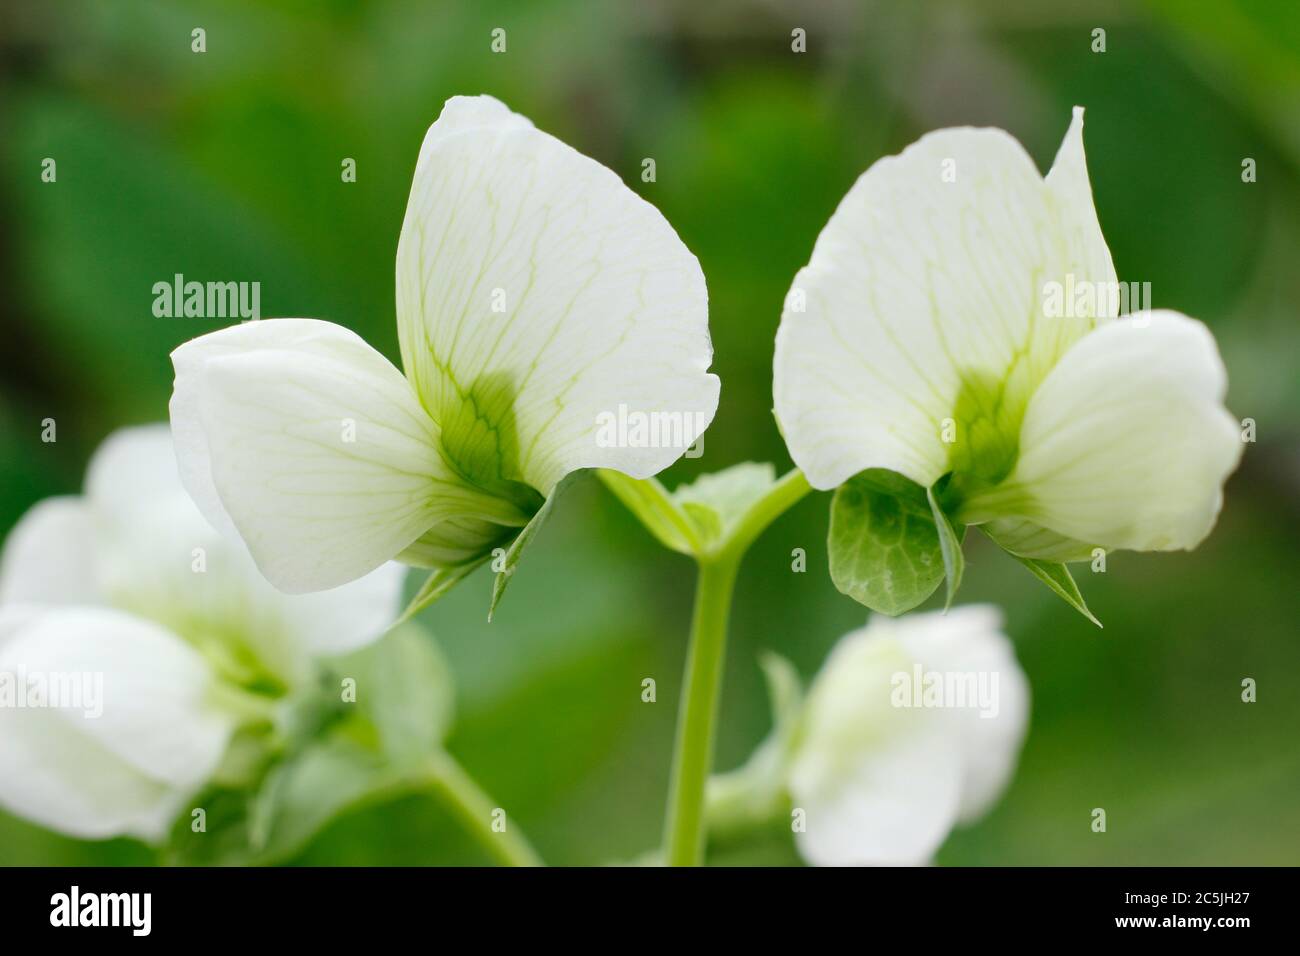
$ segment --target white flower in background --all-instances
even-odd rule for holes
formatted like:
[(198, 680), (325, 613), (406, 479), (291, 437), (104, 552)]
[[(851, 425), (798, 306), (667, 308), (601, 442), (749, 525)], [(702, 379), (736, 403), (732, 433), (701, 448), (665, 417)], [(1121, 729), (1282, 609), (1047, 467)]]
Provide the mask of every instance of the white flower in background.
[(793, 805), (804, 812), (804, 830), (795, 834), (801, 856), (814, 865), (919, 864), (928, 862), (954, 826), (974, 821), (989, 809), (1010, 781), (1027, 728), (1030, 690), (1008, 639), (1001, 632), (1001, 613), (993, 606), (963, 606), (946, 613), (913, 614), (897, 620), (874, 614), (869, 625), (840, 639), (810, 687), (790, 758), (787, 785)]
[(721, 842), (782, 819), (792, 829), (800, 855), (812, 865), (927, 864), (954, 827), (975, 821), (994, 805), (1012, 776), (1028, 725), (1029, 687), (1009, 641), (1001, 632), (1001, 612), (991, 605), (969, 605), (941, 613), (913, 614), (897, 619), (876, 613), (867, 626), (842, 637), (804, 695), (792, 665), (773, 654), (764, 659), (774, 710), (774, 730), (743, 767), (710, 779), (708, 798), (709, 830)]
[[(1221, 505), (1223, 484), (1242, 454), (1237, 424), (1223, 406), (1227, 378), (1213, 339), (1205, 325), (1172, 311), (1156, 311), (1119, 321), (1115, 271), (1094, 210), (1082, 143), (1082, 109), (1077, 109), (1051, 171), (1044, 179), (1018, 142), (1000, 130), (960, 128), (930, 133), (895, 157), (879, 160), (855, 183), (819, 237), (809, 263), (795, 278), (776, 338), (774, 405), (792, 456), (815, 488), (832, 489), (866, 468), (888, 469), (928, 488), (951, 473), (938, 498), (959, 524), (982, 524), (1005, 548), (1026, 557), (1060, 561), (1085, 559), (1092, 547), (1155, 550), (1192, 548), (1209, 533)], [(1090, 289), (1057, 316), (1048, 290)]]
[(452, 98), (424, 138), (398, 246), (396, 296), (398, 337), (405, 375), (353, 333), (329, 322), (291, 318), (250, 323), (200, 337), (173, 352), (176, 377), (171, 416), (182, 480), (204, 514), (219, 528), (238, 531), (266, 578), (286, 592), (314, 591), (354, 580), (394, 557), (419, 566), (445, 568), (476, 562), (517, 535), (568, 472), (598, 466), (645, 478), (670, 465), (694, 441), (700, 428), (690, 428), (678, 446), (611, 447), (597, 439), (598, 422), (625, 407), (635, 413), (677, 415), (683, 422), (707, 425), (716, 408), (720, 382), (711, 374), (705, 281), (697, 262), (659, 212), (628, 189), (616, 175), (485, 96)]
[(11, 531), (0, 559), (0, 676), (9, 675), (10, 687), (34, 677), (98, 675), (103, 700), (51, 706), (0, 706), (0, 806), (46, 826), (80, 837), (99, 838), (125, 834), (158, 841), (189, 797), (221, 771), (231, 738), (248, 721), (266, 721), (275, 702), (312, 679), (314, 659), (356, 649), (380, 637), (397, 615), (404, 568), (389, 564), (353, 584), (317, 595), (286, 597), (264, 581), (241, 542), (223, 538), (200, 515), (179, 482), (169, 429), (161, 425), (119, 430), (102, 445), (90, 463), (84, 496), (53, 497), (35, 505)]

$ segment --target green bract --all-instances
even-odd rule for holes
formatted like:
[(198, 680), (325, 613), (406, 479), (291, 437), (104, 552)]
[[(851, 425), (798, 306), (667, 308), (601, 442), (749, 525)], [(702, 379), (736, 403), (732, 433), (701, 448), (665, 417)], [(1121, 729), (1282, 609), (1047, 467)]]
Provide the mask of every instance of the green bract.
[(832, 579), (839, 590), (871, 608), (895, 615), (908, 611), (927, 599), (944, 578), (944, 562), (938, 534), (925, 491), (901, 476), (882, 470), (867, 470), (839, 486), (832, 501), (828, 547)]

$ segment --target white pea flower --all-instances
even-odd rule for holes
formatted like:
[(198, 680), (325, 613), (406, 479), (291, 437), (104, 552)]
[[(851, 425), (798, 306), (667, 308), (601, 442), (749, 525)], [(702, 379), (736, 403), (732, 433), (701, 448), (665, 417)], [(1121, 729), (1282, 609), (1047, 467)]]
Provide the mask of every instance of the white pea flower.
[(1002, 634), (1001, 611), (991, 605), (968, 605), (942, 613), (913, 614), (897, 619), (875, 614), (867, 626), (840, 638), (804, 696), (791, 665), (774, 655), (765, 660), (775, 711), (774, 732), (744, 767), (710, 780), (709, 807), (711, 830), (722, 835), (784, 817), (790, 822), (801, 857), (813, 865), (926, 864), (954, 827), (979, 819), (998, 799), (1013, 773), (1028, 725), (1029, 688), (1009, 640)]
[(269, 721), (276, 702), (312, 681), (316, 658), (355, 650), (380, 637), (398, 613), (404, 568), (390, 563), (351, 585), (320, 594), (287, 597), (267, 583), (240, 542), (224, 538), (201, 516), (179, 482), (171, 437), (165, 424), (125, 429), (109, 437), (90, 462), (84, 495), (49, 498), (32, 507), (8, 536), (0, 561), (0, 806), (51, 828), (86, 839), (130, 835), (157, 842), (189, 798), (212, 778), (239, 770), (230, 764), (232, 737), (242, 728)]
[[(720, 381), (711, 373), (706, 288), (699, 264), (660, 213), (626, 187), (613, 172), (542, 131), (489, 96), (451, 98), (423, 141), (397, 250), (396, 293), (397, 330), (404, 373), (349, 330), (324, 321), (284, 318), (245, 324), (196, 338), (172, 353), (177, 376), (170, 410), (182, 479), (204, 514), (219, 528), (238, 532), (268, 580), (287, 593), (318, 590), (356, 579), (392, 558), (434, 569), (469, 568), (516, 538), (566, 474), (589, 467), (611, 468), (642, 479), (670, 465), (703, 433), (716, 409)], [(602, 428), (618, 417), (636, 420), (632, 429)]]
[(893, 619), (876, 614), (869, 625), (840, 639), (810, 687), (789, 771), (788, 787), (793, 803), (805, 814), (803, 831), (795, 834), (801, 854), (814, 865), (927, 863), (955, 825), (973, 822), (992, 806), (1011, 779), (1028, 724), (1029, 687), (1008, 639), (1001, 633), (1001, 614), (995, 607), (975, 605)]
[(1243, 450), (1236, 422), (1223, 406), (1227, 375), (1207, 327), (1174, 311), (1143, 311), (1117, 322), (1121, 289), (1095, 213), (1083, 150), (1083, 110), (1078, 108), (1051, 170), (1044, 178), (1017, 141), (999, 129), (940, 129), (868, 169), (848, 193), (816, 242), (810, 262), (796, 276), (776, 338), (774, 404), (791, 454), (814, 488), (833, 489), (865, 469), (887, 469), (929, 489), (948, 475), (935, 496), (957, 524), (978, 524), (1018, 556), (1059, 562), (1086, 558), (1094, 548), (1145, 550), (1192, 549), (1209, 533), (1222, 503), (1222, 487)]

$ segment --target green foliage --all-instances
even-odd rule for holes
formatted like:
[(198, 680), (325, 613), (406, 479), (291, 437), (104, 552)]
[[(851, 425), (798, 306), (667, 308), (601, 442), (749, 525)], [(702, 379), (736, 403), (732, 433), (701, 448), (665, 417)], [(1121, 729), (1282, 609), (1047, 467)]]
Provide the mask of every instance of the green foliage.
[(945, 576), (944, 548), (924, 489), (897, 474), (874, 468), (855, 476), (837, 489), (832, 500), (828, 545), (831, 577), (837, 589), (871, 609), (895, 616), (919, 605), (933, 593)]
[(1100, 627), (1101, 623), (1089, 610), (1066, 564), (1049, 562), (1012, 555), (1051, 590), (1090, 621)]
[(639, 480), (613, 470), (601, 469), (596, 472), (602, 482), (664, 546), (679, 553), (690, 555), (697, 553), (702, 545), (702, 539), (696, 522), (666, 488), (655, 477)]
[(964, 569), (964, 558), (962, 550), (962, 539), (965, 531), (964, 527), (959, 530), (954, 527), (949, 517), (940, 506), (933, 488), (928, 488), (926, 492), (927, 499), (938, 536), (945, 573), (946, 588), (945, 609), (951, 606), (954, 597), (960, 585)]
[(575, 472), (562, 479), (522, 530), (513, 540), (505, 550), (498, 567), (497, 562), (498, 555), (493, 554), (493, 568), (496, 573), (488, 613), (488, 621), (491, 622), (500, 601), (516, 569), (524, 550), (532, 541), (549, 517), (555, 502), (567, 487), (579, 477), (580, 473)]
[(204, 828), (196, 830), (192, 813), (178, 820), (163, 856), (170, 862), (183, 865), (273, 863), (292, 857), (337, 816), (352, 809), (422, 787), (424, 761), (441, 746), (450, 726), (455, 703), (448, 666), (433, 641), (417, 626), (408, 623), (375, 644), (332, 662), (312, 695), (288, 703), (289, 719), (282, 721), (283, 749), (264, 768), (259, 780), (249, 789), (212, 786), (194, 802), (204, 813)]

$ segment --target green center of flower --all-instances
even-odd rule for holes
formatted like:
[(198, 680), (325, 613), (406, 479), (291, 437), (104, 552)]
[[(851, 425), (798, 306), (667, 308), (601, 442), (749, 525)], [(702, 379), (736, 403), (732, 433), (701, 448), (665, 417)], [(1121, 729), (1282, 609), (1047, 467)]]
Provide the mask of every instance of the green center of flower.
[(544, 501), (541, 494), (521, 479), (521, 451), (515, 409), (517, 390), (509, 372), (501, 371), (480, 376), (467, 386), (460, 386), (453, 380), (430, 411), (440, 428), (440, 443), (445, 459), (469, 485), (503, 499), (513, 505), (526, 516), (534, 515)]
[(964, 375), (952, 415), (955, 431), (949, 454), (949, 467), (952, 472), (968, 481), (986, 485), (997, 484), (1010, 473), (1018, 457), (1020, 426), (1026, 404), (1011, 386), (1010, 379), (1000, 379), (986, 372), (969, 372)]

